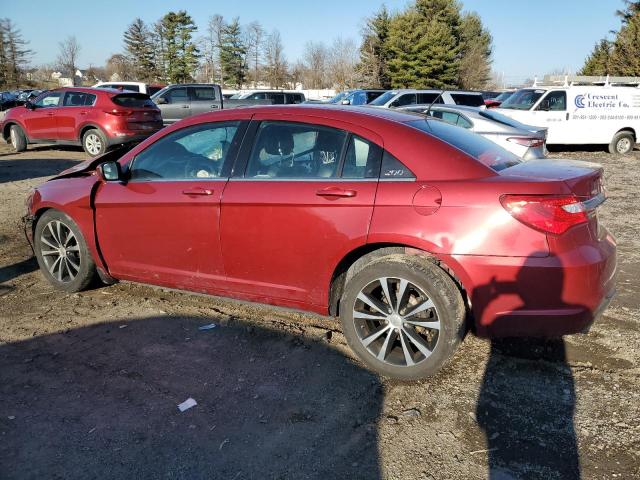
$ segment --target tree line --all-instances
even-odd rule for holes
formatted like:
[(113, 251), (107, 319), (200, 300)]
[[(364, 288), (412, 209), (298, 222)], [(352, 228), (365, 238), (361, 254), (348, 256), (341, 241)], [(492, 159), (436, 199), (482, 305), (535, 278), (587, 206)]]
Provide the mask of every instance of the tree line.
[(593, 50), (586, 60), (580, 74), (585, 75), (591, 75), (640, 76), (640, 1), (633, 1), (625, 0), (625, 8), (616, 12), (621, 20), (621, 28), (616, 32), (612, 32), (614, 36), (612, 41), (605, 37), (596, 43)]
[[(368, 19), (359, 41), (338, 37), (329, 42), (310, 41), (305, 44), (301, 58), (292, 62), (287, 59), (279, 30), (268, 31), (257, 21), (242, 25), (239, 18), (227, 19), (217, 13), (209, 18), (204, 29), (199, 30), (192, 17), (184, 10), (169, 12), (155, 22), (148, 23), (137, 17), (123, 33), (123, 51), (109, 56), (104, 67), (90, 66), (89, 76), (105, 80), (113, 78), (148, 82), (179, 83), (194, 81), (219, 83), (226, 87), (267, 86), (274, 88), (293, 88), (300, 83), (309, 89), (368, 87), (391, 88), (395, 87), (434, 88), (484, 88), (490, 80), (492, 44), (491, 36), (476, 13), (462, 13), (459, 0), (416, 0), (400, 11), (393, 13), (383, 7)], [(15, 86), (22, 82), (31, 52), (17, 29), (8, 19), (0, 20), (0, 85)], [(57, 68), (66, 75), (79, 69), (78, 58), (81, 46), (72, 35), (60, 43), (60, 53), (56, 62), (40, 69), (40, 83)]]

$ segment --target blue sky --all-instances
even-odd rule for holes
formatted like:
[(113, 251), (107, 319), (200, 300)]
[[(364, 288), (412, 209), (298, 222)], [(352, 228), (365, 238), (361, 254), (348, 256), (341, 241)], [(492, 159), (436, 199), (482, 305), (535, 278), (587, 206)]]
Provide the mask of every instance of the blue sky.
[[(186, 9), (204, 33), (208, 16), (218, 13), (229, 19), (239, 15), (242, 24), (259, 20), (267, 30), (278, 29), (281, 33), (288, 60), (294, 60), (302, 56), (304, 45), (309, 40), (330, 42), (337, 36), (358, 40), (365, 18), (377, 10), (384, 1), (372, 0), (326, 0), (319, 2), (285, 0), (231, 1), (112, 0), (100, 2), (69, 0), (58, 2), (47, 0), (0, 0), (0, 17), (8, 17), (16, 23), (36, 53), (31, 61), (35, 65), (54, 62), (59, 42), (69, 35), (75, 35), (82, 45), (80, 66), (103, 65), (107, 57), (122, 50), (122, 33), (133, 19), (138, 16), (148, 22), (153, 22), (170, 10)], [(504, 74), (507, 80), (520, 81), (526, 77), (543, 74), (557, 68), (578, 69), (597, 40), (620, 25), (614, 11), (624, 5), (621, 0), (463, 0), (463, 9), (478, 12), (494, 37), (494, 69)], [(408, 4), (407, 0), (385, 0), (390, 10), (399, 10)]]

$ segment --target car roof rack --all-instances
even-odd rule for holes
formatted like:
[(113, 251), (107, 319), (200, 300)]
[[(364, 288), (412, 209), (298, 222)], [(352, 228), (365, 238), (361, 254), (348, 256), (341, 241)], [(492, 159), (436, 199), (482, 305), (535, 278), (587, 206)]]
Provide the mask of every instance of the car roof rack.
[(576, 85), (588, 85), (609, 87), (610, 86), (627, 86), (640, 88), (640, 77), (622, 76), (612, 76), (608, 75), (604, 76), (565, 75), (564, 75), (545, 75), (540, 83), (536, 76), (531, 87), (552, 86), (560, 86), (565, 88)]

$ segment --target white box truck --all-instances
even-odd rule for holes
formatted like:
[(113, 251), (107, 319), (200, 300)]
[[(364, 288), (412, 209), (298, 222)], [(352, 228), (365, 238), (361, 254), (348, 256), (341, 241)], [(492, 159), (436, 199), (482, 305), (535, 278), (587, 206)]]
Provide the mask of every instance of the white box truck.
[(632, 151), (640, 133), (640, 77), (614, 77), (568, 76), (562, 77), (563, 83), (556, 76), (545, 77), (541, 85), (536, 80), (532, 87), (517, 90), (495, 110), (523, 123), (548, 128), (547, 144), (579, 145), (584, 144), (607, 144), (610, 153), (626, 154)]

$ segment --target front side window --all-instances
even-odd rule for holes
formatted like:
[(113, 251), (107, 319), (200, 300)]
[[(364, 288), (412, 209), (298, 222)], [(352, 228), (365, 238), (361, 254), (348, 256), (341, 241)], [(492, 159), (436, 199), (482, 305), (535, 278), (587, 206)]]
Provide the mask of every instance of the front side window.
[(267, 98), (265, 93), (256, 93), (248, 97), (248, 99), (255, 100), (264, 100)]
[(316, 125), (282, 122), (271, 122), (267, 121), (260, 124), (247, 168), (245, 177), (270, 179), (289, 178), (305, 179), (322, 178), (335, 178), (338, 173), (338, 167), (344, 147), (347, 133), (341, 130)]
[(186, 128), (172, 133), (160, 139), (135, 157), (131, 170), (131, 180), (183, 180), (221, 178), (223, 166), (228, 159), (228, 154), (240, 125), (240, 121), (205, 124)]
[(522, 89), (513, 93), (505, 100), (501, 104), (499, 108), (521, 110), (529, 110), (546, 91), (542, 89)]
[(566, 111), (566, 92), (562, 91), (551, 91), (547, 96), (543, 98), (536, 110), (549, 111)]
[(164, 94), (164, 98), (166, 99), (168, 103), (184, 103), (188, 102), (188, 98), (187, 89), (183, 87), (178, 87), (180, 88), (175, 88), (170, 90)]
[(273, 101), (273, 104), (284, 104), (285, 102), (285, 98), (284, 94), (280, 93), (273, 93), (268, 95), (268, 98)]
[(59, 104), (62, 96), (62, 92), (51, 92), (44, 95), (37, 99), (35, 103), (36, 107), (44, 108), (57, 107)]
[(392, 106), (397, 107), (408, 105), (416, 104), (416, 94), (405, 94), (403, 95), (402, 95), (396, 100), (392, 103)]

